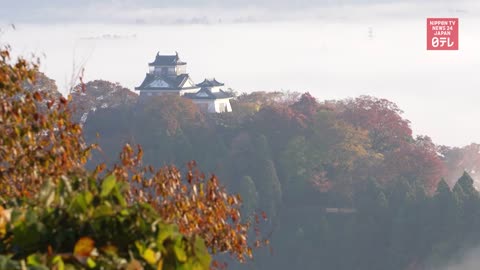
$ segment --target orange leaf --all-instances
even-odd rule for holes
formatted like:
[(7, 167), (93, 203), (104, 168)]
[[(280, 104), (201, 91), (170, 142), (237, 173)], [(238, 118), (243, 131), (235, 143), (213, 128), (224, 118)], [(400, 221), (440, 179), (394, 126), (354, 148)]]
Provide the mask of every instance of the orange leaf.
[(33, 95), (34, 99), (37, 101), (42, 101), (42, 99), (41, 95), (37, 92), (36, 91)]
[(79, 239), (75, 245), (74, 250), (74, 254), (75, 256), (88, 257), (94, 249), (94, 245), (95, 243), (91, 238), (87, 237), (83, 237)]

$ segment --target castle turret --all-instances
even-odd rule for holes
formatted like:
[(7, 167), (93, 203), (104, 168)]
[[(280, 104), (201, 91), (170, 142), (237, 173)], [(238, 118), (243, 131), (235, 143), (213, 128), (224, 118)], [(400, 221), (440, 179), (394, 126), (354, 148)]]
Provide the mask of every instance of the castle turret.
[(186, 71), (187, 62), (181, 62), (177, 52), (175, 55), (160, 55), (158, 52), (154, 61), (149, 64), (149, 71), (141, 85), (134, 89), (140, 92), (140, 97), (144, 98), (166, 94), (176, 94), (190, 99), (203, 111), (211, 113), (220, 113), (232, 111), (230, 100), (233, 96), (231, 92), (224, 90), (224, 84), (214, 79), (206, 79), (201, 83), (195, 84)]
[(149, 63), (149, 73), (151, 74), (169, 76), (176, 76), (186, 74), (186, 68), (187, 62), (181, 62), (177, 52), (175, 55), (160, 55), (158, 52), (155, 59), (152, 63)]
[(154, 61), (148, 64), (149, 70), (144, 80), (140, 86), (135, 88), (135, 90), (140, 91), (140, 96), (142, 97), (146, 96), (159, 95), (167, 93), (173, 93), (181, 95), (198, 91), (201, 87), (196, 86), (186, 71), (186, 67), (187, 63), (180, 60), (177, 52), (175, 55), (160, 55), (158, 52)]

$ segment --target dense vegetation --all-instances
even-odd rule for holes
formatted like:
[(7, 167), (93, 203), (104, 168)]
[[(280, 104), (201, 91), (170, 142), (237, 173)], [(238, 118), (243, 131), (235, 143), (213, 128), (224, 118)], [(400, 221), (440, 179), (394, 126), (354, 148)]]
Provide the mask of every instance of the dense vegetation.
[[(104, 81), (94, 81), (75, 87), (68, 100), (59, 95), (53, 82), (24, 60), (11, 63), (8, 50), (3, 50), (0, 65), (1, 113), (0, 138), (0, 269), (90, 268), (173, 269), (208, 269), (210, 254), (230, 253), (230, 269), (305, 269), (412, 270), (435, 269), (449, 261), (460, 259), (462, 253), (480, 243), (480, 197), (474, 186), (480, 163), (480, 146), (475, 144), (460, 149), (436, 145), (426, 136), (414, 137), (408, 121), (402, 117), (402, 111), (391, 101), (365, 96), (347, 100), (319, 102), (309, 94), (265, 92), (238, 95), (232, 102), (234, 113), (204, 114), (189, 100), (174, 96), (167, 96), (141, 101), (133, 93), (117, 84)], [(271, 244), (245, 265), (236, 263), (252, 256), (252, 247), (261, 245), (259, 235), (266, 235)], [(217, 177), (241, 196), (229, 195), (218, 183)], [(217, 173), (207, 175), (200, 173), (192, 159), (205, 171)], [(263, 215), (268, 220), (259, 227), (254, 226)], [(162, 167), (158, 171), (144, 164)], [(129, 145), (143, 145), (135, 150)]]
[[(85, 136), (88, 141), (98, 142), (104, 153), (94, 158), (113, 164), (120, 145), (126, 142), (142, 144), (146, 162), (156, 165), (175, 164), (181, 165), (193, 159), (206, 171), (215, 172), (225, 181), (229, 189), (240, 193), (244, 201), (242, 214), (247, 216), (264, 211), (269, 219), (260, 230), (271, 239), (270, 250), (264, 250), (248, 265), (248, 269), (424, 269), (438, 266), (456, 258), (465, 250), (478, 244), (480, 239), (478, 234), (480, 203), (473, 179), (464, 170), (474, 175), (479, 168), (479, 146), (474, 144), (461, 149), (435, 145), (428, 136), (413, 137), (409, 122), (402, 117), (402, 111), (393, 103), (387, 100), (366, 96), (345, 100), (320, 102), (307, 93), (256, 92), (237, 96), (232, 102), (234, 113), (214, 115), (202, 113), (188, 100), (173, 96), (161, 97), (146, 101), (132, 100), (102, 109), (98, 103), (85, 123)], [(115, 85), (102, 83), (107, 93)]]
[[(75, 110), (76, 104), (58, 94), (53, 81), (40, 74), (36, 65), (22, 59), (15, 61), (10, 60), (10, 50), (0, 49), (0, 269), (124, 269), (205, 270), (211, 267), (211, 254), (227, 253), (239, 262), (252, 257), (252, 247), (260, 245), (250, 228), (255, 222), (240, 220), (240, 197), (227, 193), (215, 176), (207, 177), (200, 172), (192, 162), (184, 171), (171, 166), (158, 169), (142, 165), (142, 149), (134, 150), (129, 144), (125, 144), (116, 163), (108, 168), (102, 163), (93, 164), (90, 170), (86, 166), (91, 153), (98, 146), (84, 142), (80, 118), (72, 118), (72, 111), (84, 114), (85, 110)], [(212, 267), (223, 266), (215, 262)], [(83, 85), (79, 91), (87, 91)]]

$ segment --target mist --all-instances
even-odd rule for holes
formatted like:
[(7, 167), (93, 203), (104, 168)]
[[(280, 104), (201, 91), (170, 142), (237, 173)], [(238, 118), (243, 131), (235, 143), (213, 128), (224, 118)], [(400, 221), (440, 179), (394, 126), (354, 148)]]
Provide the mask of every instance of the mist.
[(463, 14), (478, 15), (480, 5), (478, 1), (468, 0), (455, 1), (451, 0), (432, 0), (428, 1), (410, 0), (302, 0), (295, 1), (283, 0), (263, 0), (259, 1), (249, 0), (245, 1), (235, 0), (200, 0), (164, 1), (142, 0), (138, 1), (128, 0), (82, 0), (71, 2), (56, 0), (39, 1), (27, 0), (13, 1), (1, 0), (0, 21), (7, 23), (115, 23), (128, 24), (132, 23), (151, 24), (198, 24), (261, 22), (302, 20), (309, 19), (338, 19), (343, 20), (376, 17), (393, 18), (391, 17), (403, 18), (436, 14), (436, 15), (459, 12)]
[[(478, 123), (480, 92), (480, 77), (476, 74), (480, 68), (480, 35), (477, 28), (480, 23), (478, 16), (480, 9), (478, 4), (471, 1), (445, 1), (415, 3), (410, 1), (398, 1), (393, 3), (348, 4), (318, 4), (312, 9), (293, 9), (289, 12), (268, 11), (260, 6), (238, 8), (226, 7), (195, 7), (172, 5), (165, 7), (140, 8), (115, 12), (116, 5), (111, 6), (112, 10), (92, 9), (92, 19), (99, 14), (114, 21), (116, 17), (132, 23), (95, 22), (45, 23), (15, 23), (15, 30), (10, 29), (7, 20), (3, 22), (3, 32), (0, 36), (0, 42), (12, 44), (14, 55), (40, 55), (42, 71), (55, 80), (64, 94), (71, 87), (73, 74), (85, 66), (85, 80), (102, 79), (120, 83), (131, 89), (138, 86), (147, 71), (147, 65), (158, 51), (165, 53), (179, 52), (181, 58), (188, 63), (188, 71), (196, 81), (209, 77), (215, 77), (238, 92), (287, 90), (311, 93), (321, 100), (330, 99), (341, 99), (363, 95), (370, 95), (386, 98), (398, 104), (405, 112), (404, 116), (411, 121), (415, 134), (429, 134), (437, 144), (461, 146), (480, 141), (480, 127)], [(432, 52), (426, 50), (425, 31), (425, 17), (460, 17), (460, 50), (452, 52)], [(88, 21), (89, 13), (78, 13), (72, 17), (81, 15)]]
[(477, 247), (462, 254), (460, 258), (459, 259), (452, 262), (446, 263), (448, 264), (444, 267), (438, 268), (439, 267), (431, 268), (431, 270), (475, 270), (479, 269), (480, 261), (480, 247)]
[[(260, 243), (245, 231), (230, 233), (223, 226), (235, 228), (240, 215), (252, 222), (255, 235), (271, 243), (252, 261), (228, 269), (314, 269), (467, 270), (480, 269), (480, 249), (478, 236), (480, 205), (480, 144), (480, 112), (480, 2), (476, 0), (356, 0), (177, 0), (80, 0), (72, 2), (61, 0), (0, 0), (0, 49), (5, 56), (0, 67), (0, 82), (6, 93), (1, 117), (7, 119), (3, 134), (7, 167), (0, 171), (7, 184), (9, 179), (49, 178), (69, 166), (60, 163), (53, 172), (47, 167), (57, 158), (50, 153), (58, 141), (75, 158), (82, 145), (97, 144), (102, 151), (93, 154), (83, 170), (83, 153), (81, 162), (73, 161), (75, 171), (87, 172), (99, 162), (106, 163), (105, 173), (116, 161), (124, 143), (142, 145), (142, 163), (157, 166), (173, 165), (166, 170), (192, 171), (196, 177), (197, 167), (212, 177), (204, 179), (209, 191), (223, 196), (197, 196), (197, 182), (202, 192), (204, 174), (193, 182), (188, 175), (185, 183), (193, 183), (193, 189), (171, 190), (172, 201), (162, 194), (150, 200), (167, 206), (191, 195), (204, 201), (191, 200), (174, 216), (195, 218), (185, 221), (192, 229), (196, 254), (204, 258), (173, 261), (177, 267), (195, 267), (201, 260), (208, 269), (206, 252), (200, 252), (195, 230), (207, 233), (208, 250), (221, 250), (239, 258), (237, 252), (251, 256), (246, 243)], [(432, 17), (459, 18), (459, 51), (427, 51), (426, 19)], [(69, 237), (71, 244), (52, 248), (59, 254), (75, 253), (78, 245), (87, 239), (90, 247), (119, 246), (118, 258), (126, 254), (111, 232), (107, 237), (88, 231)], [(166, 264), (160, 246), (129, 236), (121, 238), (143, 243), (125, 263)], [(39, 83), (31, 84), (9, 55), (40, 63)], [(223, 198), (233, 208), (232, 198), (210, 189), (218, 180), (230, 191), (243, 197), (240, 212), (209, 201)], [(104, 179), (95, 179), (103, 186), (77, 195), (92, 193), (106, 203), (112, 198), (119, 202), (121, 186), (114, 187), (115, 194), (103, 196), (105, 186), (118, 181), (111, 175)], [(59, 98), (56, 86), (63, 95), (72, 97), (67, 107), (59, 106), (63, 118), (56, 120), (56, 106), (50, 107), (50, 99), (40, 98), (50, 92)], [(145, 189), (124, 194), (145, 194), (165, 182), (166, 177), (141, 180)], [(17, 255), (0, 260), (32, 257), (23, 250), (6, 245), (4, 253)], [(257, 91), (296, 91), (282, 99), (276, 93), (258, 93), (236, 96), (225, 89), (241, 94)], [(44, 131), (42, 114), (51, 110), (53, 119), (50, 132)], [(332, 112), (321, 101), (344, 100)], [(220, 210), (198, 215), (202, 205), (212, 205)], [(92, 254), (85, 258), (101, 266), (107, 260)], [(100, 218), (115, 225), (120, 211)], [(11, 187), (23, 187), (16, 194), (31, 194), (24, 181)], [(43, 142), (46, 133), (67, 138)], [(52, 232), (34, 239), (39, 247)], [(152, 261), (146, 249), (163, 256)], [(13, 226), (4, 226), (5, 236), (16, 235), (10, 232)], [(63, 228), (53, 221), (51, 226), (54, 233)], [(4, 213), (11, 210), (0, 207), (0, 225)], [(170, 213), (163, 211), (168, 216), (155, 219), (170, 221)], [(84, 224), (69, 224), (77, 228), (90, 228)], [(266, 224), (257, 224), (260, 212)], [(289, 97), (305, 92), (295, 101)], [(27, 136), (29, 144), (17, 143)], [(86, 177), (72, 173), (73, 180)], [(236, 240), (223, 244), (216, 239)], [(131, 93), (141, 84), (139, 95)], [(39, 205), (28, 196), (28, 204)], [(143, 202), (144, 196), (129, 198)], [(128, 179), (118, 178), (119, 183), (128, 183)], [(150, 73), (148, 64), (156, 60)], [(33, 148), (40, 152), (27, 156)], [(401, 111), (381, 97), (398, 105)], [(220, 227), (209, 220), (223, 222)], [(177, 93), (156, 98), (162, 93)], [(16, 170), (18, 163), (26, 168)], [(162, 234), (162, 226), (154, 231)]]

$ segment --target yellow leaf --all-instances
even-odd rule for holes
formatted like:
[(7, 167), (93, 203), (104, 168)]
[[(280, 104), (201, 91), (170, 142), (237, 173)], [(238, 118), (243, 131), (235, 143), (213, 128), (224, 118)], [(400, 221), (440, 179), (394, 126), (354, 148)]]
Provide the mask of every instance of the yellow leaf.
[(9, 223), (11, 215), (11, 210), (5, 210), (1, 205), (0, 208), (0, 237), (3, 237), (6, 233), (6, 228), (8, 223)]
[(6, 232), (6, 223), (2, 220), (0, 220), (0, 238), (3, 238), (5, 236)]
[(150, 264), (155, 264), (157, 259), (156, 256), (155, 252), (151, 249), (149, 248), (145, 250), (145, 251), (142, 255), (143, 258)]
[(56, 256), (52, 259), (52, 263), (56, 269), (57, 270), (65, 270), (65, 265), (63, 260), (61, 256), (58, 255)]
[(96, 267), (96, 263), (92, 258), (88, 258), (86, 262), (88, 267), (90, 268), (94, 268)]

